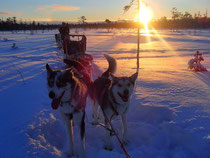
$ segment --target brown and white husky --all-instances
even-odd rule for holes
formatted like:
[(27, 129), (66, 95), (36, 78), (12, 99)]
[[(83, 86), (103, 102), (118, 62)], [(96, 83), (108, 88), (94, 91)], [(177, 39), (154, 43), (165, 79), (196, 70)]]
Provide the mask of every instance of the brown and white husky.
[[(102, 75), (102, 76), (95, 80), (93, 84), (93, 89), (95, 102), (96, 102), (93, 109), (93, 116), (95, 120), (94, 123), (98, 122), (97, 117), (98, 119), (98, 110), (99, 104), (103, 111), (110, 121), (118, 116), (121, 116), (122, 121), (123, 125), (123, 143), (127, 144), (128, 143), (127, 132), (127, 120), (126, 116), (129, 109), (132, 93), (135, 86), (135, 83), (139, 73), (135, 73), (129, 77), (117, 77), (113, 75), (116, 69), (116, 60), (112, 57), (106, 54), (104, 55), (107, 60), (109, 64), (109, 68)], [(105, 144), (104, 148), (107, 150), (112, 150), (113, 146), (111, 141), (111, 137), (109, 131), (105, 130), (106, 135)], [(105, 125), (108, 129), (109, 126), (108, 121), (109, 120), (105, 119)]]
[(69, 149), (66, 154), (70, 156), (74, 155), (73, 144), (73, 124), (78, 127), (78, 133), (79, 137), (78, 141), (79, 145), (79, 152), (78, 154), (80, 158), (84, 158), (85, 156), (85, 113), (86, 101), (88, 94), (88, 89), (92, 84), (92, 80), (83, 66), (79, 62), (75, 61), (63, 61), (71, 67), (64, 70), (52, 70), (48, 64), (46, 64), (47, 74), (47, 83), (49, 92), (49, 96), (52, 100), (51, 106), (54, 110), (58, 109), (61, 115), (63, 121), (65, 125), (68, 138)]

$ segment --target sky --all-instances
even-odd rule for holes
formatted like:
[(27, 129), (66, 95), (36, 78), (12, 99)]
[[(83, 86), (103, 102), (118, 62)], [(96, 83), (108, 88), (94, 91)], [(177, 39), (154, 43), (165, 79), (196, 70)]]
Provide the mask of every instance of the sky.
[[(106, 19), (113, 20), (134, 19), (136, 16), (136, 10), (137, 6), (135, 4), (128, 12), (124, 13), (123, 7), (128, 4), (132, 0), (0, 0), (0, 18), (6, 19), (7, 17), (11, 17), (16, 16), (18, 20), (27, 21), (45, 21), (49, 22), (54, 21), (72, 21), (77, 22), (79, 17), (84, 16), (86, 17), (88, 22), (99, 21), (103, 21)], [(210, 15), (210, 0), (142, 0), (152, 12), (154, 20), (164, 16), (170, 18), (171, 16), (170, 10), (174, 7), (183, 12), (187, 11), (193, 14), (199, 11), (203, 14), (208, 10)]]

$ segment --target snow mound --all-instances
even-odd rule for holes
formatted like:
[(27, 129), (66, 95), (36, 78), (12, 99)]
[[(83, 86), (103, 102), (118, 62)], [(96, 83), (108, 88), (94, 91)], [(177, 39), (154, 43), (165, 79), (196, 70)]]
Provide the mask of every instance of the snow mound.
[(29, 157), (43, 157), (41, 158), (48, 157), (61, 157), (62, 153), (61, 150), (63, 149), (65, 140), (65, 132), (61, 123), (60, 120), (56, 119), (53, 114), (49, 112), (51, 111), (46, 110), (42, 110), (37, 116), (36, 115), (33, 123), (29, 125), (29, 128), (26, 134), (28, 138), (31, 149), (28, 153)]

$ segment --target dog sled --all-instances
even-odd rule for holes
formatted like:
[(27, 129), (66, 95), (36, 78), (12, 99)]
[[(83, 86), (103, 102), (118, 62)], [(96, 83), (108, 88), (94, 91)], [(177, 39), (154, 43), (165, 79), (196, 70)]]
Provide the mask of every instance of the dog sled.
[[(59, 47), (59, 45), (63, 46), (61, 47), (63, 51), (64, 55), (64, 61), (70, 60), (74, 60), (80, 62), (87, 70), (90, 75), (92, 74), (92, 63), (93, 59), (92, 55), (88, 54), (86, 54), (86, 47), (87, 39), (85, 35), (71, 35), (71, 34), (66, 37), (62, 40), (62, 38), (58, 38), (61, 36), (58, 34), (55, 35), (56, 43), (57, 41)], [(70, 65), (65, 62), (67, 66), (68, 67), (72, 66)]]

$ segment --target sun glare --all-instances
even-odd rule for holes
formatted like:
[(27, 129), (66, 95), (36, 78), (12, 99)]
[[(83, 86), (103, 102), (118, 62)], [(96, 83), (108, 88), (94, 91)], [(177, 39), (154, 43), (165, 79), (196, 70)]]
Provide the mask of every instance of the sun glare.
[(135, 21), (138, 21), (144, 24), (146, 26), (144, 27), (148, 27), (148, 23), (152, 18), (152, 14), (149, 8), (144, 4), (140, 1), (140, 10), (137, 17), (136, 16)]

